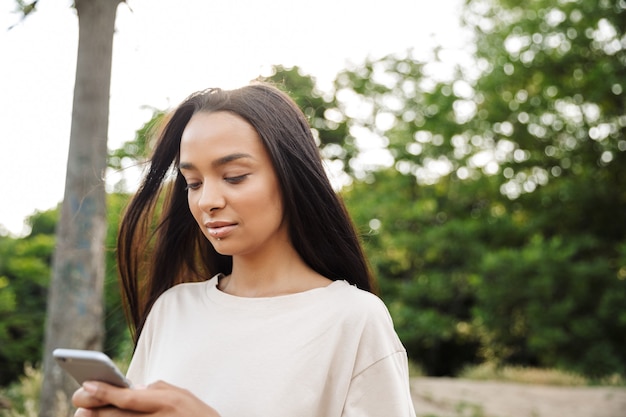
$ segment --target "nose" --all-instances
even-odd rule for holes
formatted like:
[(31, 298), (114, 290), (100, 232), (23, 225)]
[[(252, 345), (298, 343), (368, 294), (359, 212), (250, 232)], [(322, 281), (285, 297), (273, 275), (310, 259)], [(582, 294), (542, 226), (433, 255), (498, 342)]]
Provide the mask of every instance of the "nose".
[(210, 213), (223, 208), (225, 204), (225, 200), (223, 195), (220, 189), (219, 185), (212, 185), (205, 181), (202, 185), (199, 193), (199, 197), (197, 203), (199, 208), (206, 213)]

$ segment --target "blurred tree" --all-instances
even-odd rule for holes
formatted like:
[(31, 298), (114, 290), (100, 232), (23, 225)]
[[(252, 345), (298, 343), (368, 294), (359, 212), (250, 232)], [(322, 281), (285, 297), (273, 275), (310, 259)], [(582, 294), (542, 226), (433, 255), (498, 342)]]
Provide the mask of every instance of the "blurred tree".
[(75, 383), (54, 364), (51, 353), (55, 347), (66, 347), (101, 350), (102, 346), (103, 330), (102, 308), (105, 265), (104, 243), (106, 232), (106, 218), (104, 177), (106, 166), (112, 47), (116, 9), (121, 0), (74, 0), (74, 7), (78, 14), (79, 36), (75, 86), (65, 191), (57, 233), (52, 278), (49, 290), (44, 352), (44, 381), (42, 389), (40, 417), (58, 417), (68, 406), (68, 398), (76, 387)]
[(374, 172), (370, 182), (356, 182), (342, 192), (348, 207), (362, 235), (366, 251), (381, 287), (381, 296), (388, 305), (398, 332), (412, 360), (419, 362), (429, 375), (454, 375), (466, 365), (480, 360), (483, 339), (474, 326), (473, 311), (476, 305), (476, 292), (477, 272), (482, 259), (491, 248), (523, 241), (524, 235), (502, 209), (505, 198), (498, 193), (499, 185), (494, 177), (484, 177), (471, 181), (462, 181), (450, 176), (443, 177), (434, 185), (419, 185), (413, 176), (401, 174), (393, 168)]
[(106, 270), (104, 284), (104, 317), (105, 335), (103, 347), (103, 351), (111, 357), (127, 363), (133, 351), (132, 340), (126, 322), (120, 295), (116, 257), (116, 249), (117, 235), (120, 221), (131, 195), (127, 193), (120, 193), (116, 192), (107, 194), (107, 207), (108, 211), (107, 220), (108, 228), (105, 247), (106, 251)]
[(465, 21), (474, 31), (477, 44), (477, 66), (484, 71), (474, 85), (475, 114), (466, 131), (489, 140), (492, 149), (486, 160), (501, 177), (501, 192), (523, 208), (528, 237), (523, 245), (500, 249), (484, 257), (480, 275), (485, 281), (479, 288), (478, 321), (486, 326), (490, 346), (502, 346), (499, 358), (505, 360), (532, 360), (543, 366), (560, 366), (597, 376), (613, 372), (626, 373), (626, 355), (621, 347), (626, 344), (626, 327), (620, 312), (607, 310), (626, 301), (626, 283), (619, 273), (623, 265), (618, 248), (626, 239), (626, 222), (622, 221), (626, 212), (626, 41), (626, 3), (619, 1), (578, 0), (563, 2), (536, 0), (522, 4), (508, 0), (472, 0), (467, 2)]
[(436, 68), (441, 64), (438, 52), (427, 65), (408, 53), (403, 56), (390, 55), (340, 73), (335, 83), (341, 110), (355, 135), (358, 151), (351, 162), (357, 182), (343, 192), (348, 207), (356, 222), (363, 231), (366, 250), (380, 284), (382, 297), (388, 305), (401, 338), (413, 360), (420, 363), (429, 375), (452, 375), (468, 363), (477, 360), (480, 338), (471, 329), (474, 297), (471, 281), (481, 257), (489, 244), (482, 239), (497, 239), (498, 232), (490, 211), (493, 206), (501, 207), (503, 197), (494, 178), (472, 174), (464, 167), (471, 164), (471, 154), (459, 141), (467, 123), (455, 113), (454, 77), (461, 77), (461, 68), (455, 68), (446, 79)]
[[(29, 235), (19, 238), (0, 236), (0, 386), (13, 382), (23, 373), (26, 364), (38, 366), (42, 357), (42, 343), (44, 336), (45, 309), (55, 237), (55, 232), (60, 210), (56, 208), (51, 210), (36, 212), (25, 221), (31, 229)], [(107, 197), (108, 212), (107, 219), (108, 229), (105, 247), (106, 253), (106, 261), (104, 318), (105, 328), (104, 351), (113, 357), (122, 360), (129, 359), (129, 355), (132, 351), (132, 343), (125, 321), (119, 294), (115, 256), (115, 246), (120, 217), (130, 195), (125, 193), (109, 193)]]
[(529, 364), (571, 370), (593, 377), (600, 377), (613, 374), (626, 374), (626, 362), (623, 352), (625, 321), (621, 308), (626, 302), (624, 283), (617, 280), (607, 258), (598, 256), (591, 258), (585, 252), (595, 250), (598, 237), (582, 234), (566, 239), (555, 237), (548, 240), (538, 235), (520, 249), (505, 248), (497, 249), (483, 257), (481, 267), (477, 276), (475, 318), (478, 328), (483, 330), (481, 335), (486, 357), (501, 362)]
[[(16, 238), (0, 235), (0, 385), (12, 382), (23, 372), (26, 362), (37, 366), (42, 357), (42, 344), (44, 332), (45, 309), (56, 230), (58, 223), (60, 208), (36, 212), (26, 220), (31, 230), (28, 236)], [(124, 184), (116, 184), (124, 191), (107, 194), (107, 221), (108, 229), (104, 248), (106, 255), (106, 269), (104, 281), (104, 351), (114, 358), (127, 359), (132, 349), (132, 343), (125, 323), (118, 286), (115, 250), (119, 220), (130, 195)], [(129, 166), (140, 165), (146, 160), (151, 148), (151, 143), (166, 112), (154, 109), (151, 119), (138, 130), (134, 139), (109, 153), (108, 165), (110, 169), (122, 170)]]
[[(626, 293), (623, 251), (626, 234), (626, 149), (624, 105), (626, 4), (622, 1), (575, 0), (563, 2), (537, 0), (521, 4), (510, 0), (468, 0), (463, 18), (474, 35), (476, 50), (474, 66), (456, 66), (441, 77), (443, 51), (435, 49), (432, 62), (421, 62), (409, 54), (372, 60), (339, 74), (335, 85), (339, 106), (356, 138), (357, 151), (378, 146), (377, 159), (358, 152), (352, 162), (359, 182), (348, 194), (351, 210), (364, 213), (361, 221), (379, 223), (380, 230), (367, 240), (372, 258), (387, 291), (404, 339), (415, 355), (431, 363), (426, 368), (439, 369), (430, 347), (439, 348), (439, 356), (451, 352), (427, 340), (437, 326), (443, 331), (435, 336), (442, 344), (457, 344), (457, 332), (470, 335), (462, 342), (479, 343), (477, 355), (500, 362), (560, 366), (594, 375), (625, 369), (626, 357), (619, 347), (626, 344), (623, 315), (616, 308)], [(400, 174), (376, 172), (391, 167)], [(462, 310), (450, 309), (451, 305), (464, 305)], [(371, 202), (361, 207), (360, 200)]]
[(133, 191), (132, 186), (126, 183), (123, 173), (129, 169), (140, 170), (149, 157), (162, 126), (167, 117), (167, 111), (154, 108), (152, 108), (152, 116), (142, 127), (137, 130), (134, 139), (126, 142), (120, 148), (109, 151), (108, 168), (121, 173), (123, 178), (114, 187), (114, 191), (107, 196), (107, 204), (108, 214), (107, 218), (108, 228), (106, 242), (105, 305), (105, 332), (104, 351), (112, 357), (124, 360), (129, 360), (133, 350), (132, 341), (126, 322), (120, 295), (116, 257), (117, 234), (121, 217)]
[(280, 65), (272, 66), (271, 76), (259, 77), (259, 80), (273, 84), (290, 95), (307, 117), (315, 138), (326, 161), (331, 174), (337, 176), (337, 181), (347, 180), (347, 176), (342, 178), (340, 174), (353, 172), (348, 162), (355, 156), (356, 150), (353, 137), (349, 131), (348, 121), (344, 114), (338, 109), (339, 104), (335, 96), (331, 93), (324, 93), (317, 88), (315, 78), (302, 72), (300, 68), (296, 66), (288, 68)]
[(469, 0), (465, 20), (475, 31), (477, 42), (477, 65), (484, 70), (475, 87), (476, 116), (471, 127), (497, 144), (502, 141), (501, 153), (497, 160), (505, 180), (502, 192), (512, 198), (530, 192), (554, 178), (594, 179), (602, 182), (618, 180), (624, 169), (626, 142), (624, 134), (626, 127), (625, 105), (626, 101), (626, 47), (623, 40), (626, 27), (626, 4), (622, 1), (579, 0), (555, 3), (547, 0), (535, 0), (521, 5), (512, 1)]
[(452, 88), (461, 82), (453, 79), (466, 77), (461, 67), (454, 68), (445, 76), (438, 68), (443, 65), (439, 53), (435, 53), (429, 63), (418, 60), (410, 51), (404, 55), (391, 55), (375, 60), (367, 60), (363, 65), (342, 72), (336, 77), (335, 88), (340, 111), (348, 121), (349, 130), (355, 137), (356, 151), (350, 164), (357, 179), (365, 179), (371, 171), (393, 166), (403, 174), (413, 176), (419, 184), (432, 184), (464, 164), (472, 153), (461, 145), (460, 136), (465, 130), (466, 117), (458, 116), (455, 109), (460, 98), (456, 94), (469, 97), (472, 89), (464, 82), (465, 88)]
[(108, 168), (121, 174), (122, 178), (119, 183), (114, 185), (117, 192), (132, 192), (133, 190), (126, 183), (124, 176), (125, 171), (131, 169), (140, 169), (146, 163), (154, 145), (153, 141), (158, 137), (159, 130), (167, 116), (167, 111), (149, 107), (152, 111), (152, 115), (148, 121), (136, 132), (133, 140), (125, 142), (118, 149), (114, 149), (109, 152), (108, 163)]

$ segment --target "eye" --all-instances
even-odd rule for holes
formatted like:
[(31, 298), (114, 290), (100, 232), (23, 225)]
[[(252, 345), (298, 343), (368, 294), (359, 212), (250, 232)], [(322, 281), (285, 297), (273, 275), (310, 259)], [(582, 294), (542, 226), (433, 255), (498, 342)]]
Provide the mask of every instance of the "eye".
[(249, 174), (246, 174), (242, 175), (229, 177), (225, 177), (224, 180), (225, 181), (231, 184), (236, 184), (240, 183), (246, 179), (246, 176), (247, 178)]
[(185, 188), (187, 190), (195, 190), (199, 189), (199, 188), (201, 184), (200, 182), (191, 182), (193, 183), (188, 183)]

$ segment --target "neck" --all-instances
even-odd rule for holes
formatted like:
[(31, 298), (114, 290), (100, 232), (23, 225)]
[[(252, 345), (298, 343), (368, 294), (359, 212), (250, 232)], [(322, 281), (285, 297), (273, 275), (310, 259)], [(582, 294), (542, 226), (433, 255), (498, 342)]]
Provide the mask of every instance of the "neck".
[(232, 295), (247, 297), (267, 297), (291, 294), (328, 285), (331, 281), (314, 272), (302, 259), (292, 246), (277, 248), (273, 251), (269, 248), (262, 253), (248, 256), (244, 255), (234, 256), (232, 274), (222, 279), (219, 286), (220, 290)]

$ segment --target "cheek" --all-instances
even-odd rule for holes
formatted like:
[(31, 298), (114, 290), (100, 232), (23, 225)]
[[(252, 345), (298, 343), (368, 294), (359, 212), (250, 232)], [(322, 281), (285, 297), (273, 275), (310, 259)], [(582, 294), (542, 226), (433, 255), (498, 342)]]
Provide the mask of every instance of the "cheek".
[(282, 223), (284, 215), (284, 210), (280, 193), (275, 190), (264, 195), (265, 201), (264, 207), (267, 211), (267, 215), (272, 217), (277, 224)]
[(267, 189), (268, 188), (263, 189), (259, 187), (253, 191), (246, 193), (245, 198), (241, 198), (238, 202), (239, 203), (238, 207), (241, 211), (242, 215), (245, 210), (246, 215), (245, 215), (248, 220), (254, 219), (255, 222), (258, 222), (269, 226), (269, 222), (274, 223), (282, 218), (282, 203), (279, 194)]

